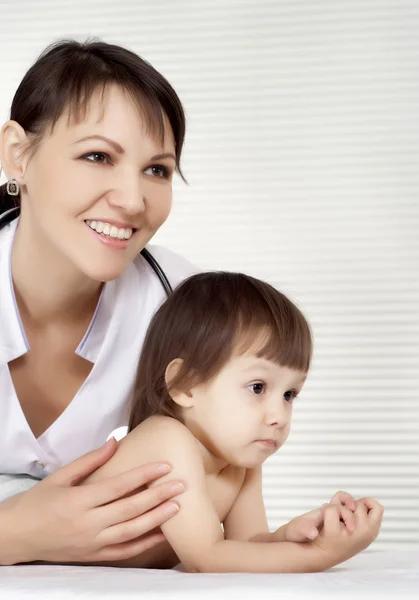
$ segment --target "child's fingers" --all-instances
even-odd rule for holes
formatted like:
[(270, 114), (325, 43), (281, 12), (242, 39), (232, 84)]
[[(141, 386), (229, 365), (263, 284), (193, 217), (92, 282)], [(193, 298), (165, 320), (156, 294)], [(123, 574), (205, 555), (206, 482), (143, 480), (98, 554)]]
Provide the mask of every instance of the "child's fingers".
[(324, 507), (329, 505), (323, 505), (323, 506), (313, 510), (301, 516), (301, 520), (307, 520), (312, 525), (318, 527), (322, 526), (323, 522), (324, 514)]
[(362, 527), (367, 525), (368, 517), (368, 510), (366, 505), (364, 501), (357, 500), (357, 505), (355, 513), (356, 525), (356, 526), (362, 528)]
[(304, 542), (308, 540), (313, 540), (318, 536), (319, 530), (323, 524), (323, 509), (318, 508), (296, 518), (287, 525), (287, 538), (289, 541), (300, 542)]
[(318, 527), (309, 521), (305, 522), (301, 522), (299, 526), (299, 536), (302, 541), (309, 540), (313, 540), (317, 538), (319, 534)]
[(340, 515), (341, 521), (343, 521), (344, 522), (347, 529), (350, 533), (354, 532), (356, 528), (356, 520), (355, 513), (351, 510), (345, 506), (341, 506), (339, 509), (340, 511)]
[(331, 501), (332, 504), (339, 504), (347, 506), (348, 508), (354, 512), (356, 509), (356, 502), (354, 498), (348, 493), (343, 491), (337, 491), (339, 492), (335, 493)]
[(383, 511), (384, 510), (383, 506), (375, 499), (371, 497), (363, 497), (358, 500), (357, 503), (362, 503), (366, 506), (368, 510), (379, 509), (380, 507)]
[(333, 504), (331, 504), (324, 508), (324, 526), (323, 530), (326, 535), (338, 535), (341, 530), (340, 516), (340, 512), (337, 506)]
[(373, 498), (367, 497), (359, 500), (358, 502), (364, 506), (367, 513), (368, 519), (370, 521), (377, 523), (381, 522), (384, 512), (384, 507), (376, 500)]

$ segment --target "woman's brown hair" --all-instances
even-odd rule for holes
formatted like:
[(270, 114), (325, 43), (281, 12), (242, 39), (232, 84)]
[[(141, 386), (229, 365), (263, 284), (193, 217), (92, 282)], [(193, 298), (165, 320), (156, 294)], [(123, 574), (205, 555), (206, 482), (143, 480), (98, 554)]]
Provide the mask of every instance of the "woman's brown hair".
[[(185, 134), (185, 114), (181, 103), (175, 91), (166, 79), (150, 64), (128, 49), (101, 41), (87, 41), (83, 43), (72, 40), (62, 40), (48, 46), (26, 73), (14, 96), (11, 107), (10, 119), (16, 121), (31, 137), (30, 146), (25, 150), (33, 155), (48, 128), (52, 131), (58, 119), (68, 109), (69, 120), (79, 121), (86, 116), (92, 96), (99, 89), (103, 99), (110, 84), (116, 84), (128, 92), (138, 106), (151, 133), (163, 142), (164, 134), (164, 117), (168, 118), (174, 137), (177, 170), (183, 178), (180, 166), (180, 160)], [(8, 196), (5, 183), (0, 189), (0, 213), (19, 205), (19, 197)]]
[[(284, 295), (269, 284), (244, 274), (227, 272), (209, 272), (195, 275), (184, 281), (162, 305), (153, 317), (146, 335), (139, 363), (133, 395), (133, 402), (129, 425), (129, 431), (150, 416), (157, 414), (166, 415), (181, 420), (177, 405), (170, 396), (170, 389), (186, 391), (196, 385), (208, 382), (218, 373), (235, 352), (243, 353), (258, 343), (256, 354), (283, 366), (307, 372), (311, 363), (312, 343), (310, 328), (301, 311)], [(176, 358), (182, 358), (181, 366), (167, 388), (165, 377), (166, 367)]]

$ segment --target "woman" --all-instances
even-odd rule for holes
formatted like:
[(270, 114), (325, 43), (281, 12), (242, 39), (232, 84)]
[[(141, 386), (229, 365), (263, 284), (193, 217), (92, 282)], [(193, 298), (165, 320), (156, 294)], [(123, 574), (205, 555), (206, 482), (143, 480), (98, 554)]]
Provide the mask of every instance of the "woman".
[[(155, 69), (129, 50), (101, 42), (60, 42), (47, 49), (25, 75), (13, 100), (10, 119), (1, 130), (0, 161), (9, 182), (0, 189), (0, 211), (3, 215), (0, 237), (0, 473), (28, 475), (42, 482), (0, 504), (0, 564), (34, 561), (85, 562), (119, 560), (136, 555), (162, 541), (162, 533), (151, 533), (179, 509), (173, 498), (183, 490), (179, 482), (173, 481), (139, 492), (140, 487), (171, 471), (168, 464), (148, 464), (97, 484), (76, 485), (110, 459), (118, 446), (114, 439), (103, 445), (111, 431), (127, 422), (130, 396), (144, 335), (153, 314), (166, 296), (162, 283), (141, 253), (171, 211), (173, 173), (179, 170), (185, 127), (184, 111), (174, 89)], [(149, 261), (156, 260), (173, 287), (194, 271), (190, 263), (162, 248), (151, 247)]]
[[(104, 445), (109, 433), (128, 422), (131, 396), (138, 360), (148, 324), (169, 290), (196, 271), (187, 261), (163, 248), (145, 246), (170, 214), (173, 171), (179, 171), (185, 127), (184, 111), (174, 90), (155, 69), (127, 49), (100, 42), (81, 44), (72, 41), (58, 43), (46, 50), (26, 74), (15, 95), (10, 118), (1, 129), (0, 158), (9, 182), (0, 188), (0, 475), (0, 503), (0, 565), (34, 561), (98, 563), (123, 561), (138, 556), (164, 540), (159, 527), (180, 510), (175, 498), (184, 491), (180, 481), (153, 482), (171, 472), (169, 464), (153, 463), (92, 483), (87, 478), (110, 460), (118, 447), (114, 438)], [(287, 524), (289, 541), (305, 541), (307, 526), (322, 526), (321, 510)], [(338, 492), (332, 501), (355, 510), (354, 498)], [(15, 494), (2, 502), (1, 478), (8, 477)], [(16, 494), (21, 485), (30, 489)]]

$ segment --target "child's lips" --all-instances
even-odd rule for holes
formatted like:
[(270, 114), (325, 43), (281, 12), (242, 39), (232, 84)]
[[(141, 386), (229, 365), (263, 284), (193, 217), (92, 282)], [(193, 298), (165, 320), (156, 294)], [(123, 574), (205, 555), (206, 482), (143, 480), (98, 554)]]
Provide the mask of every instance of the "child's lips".
[(266, 438), (268, 439), (259, 439), (255, 441), (263, 447), (269, 450), (273, 450), (277, 448), (279, 444), (280, 443), (276, 440), (271, 438)]

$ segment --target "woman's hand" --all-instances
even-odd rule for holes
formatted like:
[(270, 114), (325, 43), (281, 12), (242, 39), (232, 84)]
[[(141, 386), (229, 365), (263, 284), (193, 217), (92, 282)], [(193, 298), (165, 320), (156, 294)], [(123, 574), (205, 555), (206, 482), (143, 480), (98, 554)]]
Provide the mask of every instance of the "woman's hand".
[(163, 541), (165, 536), (160, 532), (148, 534), (154, 529), (159, 527), (179, 510), (178, 504), (170, 499), (183, 491), (174, 487), (177, 482), (169, 482), (135, 493), (138, 489), (170, 472), (171, 468), (168, 464), (153, 463), (141, 466), (101, 482), (78, 485), (89, 475), (108, 461), (119, 447), (114, 438), (102, 447), (87, 454), (57, 471), (24, 493), (19, 494), (0, 504), (0, 564), (40, 561), (67, 563), (78, 562), (116, 561), (137, 555)]

